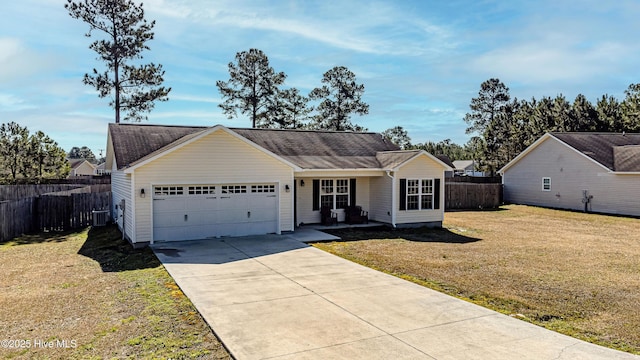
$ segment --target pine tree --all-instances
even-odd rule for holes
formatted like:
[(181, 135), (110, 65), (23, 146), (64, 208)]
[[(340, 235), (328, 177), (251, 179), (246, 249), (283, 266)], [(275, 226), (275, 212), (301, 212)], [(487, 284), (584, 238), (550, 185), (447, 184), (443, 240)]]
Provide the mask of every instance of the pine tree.
[(366, 129), (357, 125), (352, 124), (350, 120), (352, 114), (356, 114), (363, 115), (368, 114), (369, 106), (361, 99), (365, 89), (364, 85), (356, 83), (356, 75), (347, 68), (343, 66), (337, 66), (324, 73), (322, 80), (323, 86), (314, 89), (310, 94), (310, 99), (321, 101), (316, 108), (317, 112), (314, 118), (313, 128), (338, 131), (361, 131)]
[(88, 24), (90, 28), (87, 37), (94, 37), (94, 29), (104, 36), (93, 42), (90, 47), (106, 65), (106, 70), (100, 71), (94, 68), (92, 74), (85, 74), (83, 82), (94, 87), (102, 98), (113, 96), (110, 106), (115, 109), (115, 122), (120, 123), (122, 110), (126, 113), (124, 120), (140, 121), (148, 117), (144, 114), (154, 109), (154, 101), (167, 101), (170, 88), (162, 87), (164, 73), (162, 66), (152, 63), (139, 65), (134, 62), (143, 58), (142, 51), (151, 49), (145, 44), (154, 38), (153, 28), (156, 21), (149, 23), (145, 20), (142, 4), (137, 5), (131, 0), (86, 0), (78, 2), (68, 1), (65, 7), (72, 18), (81, 20)]
[(228, 64), (230, 79), (226, 81), (217, 81), (216, 85), (225, 101), (219, 105), (230, 119), (236, 117), (238, 112), (249, 116), (252, 122), (252, 127), (269, 127), (270, 120), (269, 111), (278, 106), (278, 87), (284, 83), (286, 76), (283, 72), (277, 73), (269, 64), (268, 58), (261, 50), (255, 49), (237, 53), (235, 57), (236, 61)]

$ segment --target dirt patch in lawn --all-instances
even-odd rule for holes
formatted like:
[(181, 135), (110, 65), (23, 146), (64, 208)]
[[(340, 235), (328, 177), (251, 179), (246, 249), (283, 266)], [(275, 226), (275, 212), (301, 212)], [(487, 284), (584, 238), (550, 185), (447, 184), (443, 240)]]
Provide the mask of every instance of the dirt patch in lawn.
[(100, 359), (105, 358), (162, 358), (229, 359), (229, 355), (210, 329), (159, 262), (150, 249), (133, 250), (130, 245), (121, 239), (120, 233), (114, 226), (78, 232), (30, 235), (0, 245), (0, 340), (5, 340), (0, 348), (0, 358)]
[(505, 206), (501, 211), (445, 213), (444, 230), (419, 229), (387, 230), (346, 229), (329, 231), (345, 240), (341, 242), (318, 243), (314, 246), (354, 261), (401, 277), (568, 335), (613, 348), (640, 354), (640, 312), (638, 306), (640, 291), (640, 221), (636, 219), (553, 210), (523, 206)]

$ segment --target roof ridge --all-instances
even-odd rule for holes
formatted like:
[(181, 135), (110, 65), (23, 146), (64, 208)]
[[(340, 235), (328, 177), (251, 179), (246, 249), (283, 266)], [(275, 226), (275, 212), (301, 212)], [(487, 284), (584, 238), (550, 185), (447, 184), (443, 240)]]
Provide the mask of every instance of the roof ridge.
[(351, 131), (341, 131), (331, 130), (317, 129), (319, 130), (311, 129), (288, 129), (266, 128), (248, 128), (232, 127), (228, 127), (228, 129), (233, 130), (239, 130), (262, 131), (271, 131), (294, 132), (300, 132), (323, 133), (339, 133), (344, 134), (342, 133), (353, 134), (380, 134), (372, 131), (361, 132)]
[(390, 152), (397, 153), (404, 153), (417, 152), (424, 151), (421, 149), (406, 149), (404, 150), (391, 150), (379, 151), (376, 153), (392, 153)]
[(168, 125), (162, 124), (152, 124), (148, 123), (142, 124), (138, 123), (132, 124), (134, 123), (109, 123), (109, 126), (135, 126), (156, 127), (162, 127), (183, 128), (199, 128), (204, 129), (214, 127), (218, 125), (211, 126), (197, 125), (186, 125), (166, 124)]
[(564, 134), (573, 135), (605, 135), (615, 136), (636, 135), (640, 135), (640, 132), (636, 133), (637, 132), (583, 132), (577, 131), (575, 132), (550, 132), (550, 134), (555, 135), (560, 135)]

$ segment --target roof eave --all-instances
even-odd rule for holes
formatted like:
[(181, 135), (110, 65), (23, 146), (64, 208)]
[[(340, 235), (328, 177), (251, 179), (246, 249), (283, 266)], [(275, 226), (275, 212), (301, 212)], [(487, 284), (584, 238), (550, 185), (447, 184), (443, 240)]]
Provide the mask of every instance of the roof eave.
[(552, 138), (584, 158), (597, 165), (609, 173), (613, 171), (607, 167), (594, 159), (581, 152), (572, 146), (563, 141), (556, 137), (551, 133), (547, 133), (537, 140), (527, 148), (515, 158), (497, 172), (504, 176), (504, 172), (536, 148), (543, 142), (550, 138)]
[(610, 171), (611, 174), (618, 175), (640, 175), (640, 171)]
[(343, 172), (352, 172), (375, 171), (385, 171), (388, 169), (378, 168), (314, 168), (312, 169), (302, 168), (298, 170), (294, 170), (297, 172), (327, 172), (329, 171), (334, 172), (338, 171)]
[(413, 156), (392, 168), (384, 169), (386, 171), (399, 171), (402, 167), (420, 156), (424, 155), (426, 156), (443, 167), (445, 172), (446, 171), (453, 171), (454, 169), (449, 166), (445, 163), (433, 155), (428, 152), (427, 153), (425, 150), (421, 150), (418, 152)]

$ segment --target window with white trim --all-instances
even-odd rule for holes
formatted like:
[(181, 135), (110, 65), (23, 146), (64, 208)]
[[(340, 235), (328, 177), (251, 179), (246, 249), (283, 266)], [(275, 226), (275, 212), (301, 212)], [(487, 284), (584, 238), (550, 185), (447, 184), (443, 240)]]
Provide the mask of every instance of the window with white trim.
[(349, 204), (349, 179), (322, 179), (320, 182), (320, 205), (323, 207), (328, 207), (332, 209), (341, 209), (346, 208)]
[(221, 187), (221, 192), (222, 194), (247, 193), (247, 186), (245, 185), (224, 185), (222, 186)]
[(188, 189), (188, 194), (191, 195), (202, 195), (215, 194), (215, 186), (189, 186)]
[(542, 191), (551, 191), (551, 178), (549, 177), (543, 177), (542, 180)]
[(183, 187), (181, 186), (155, 186), (154, 189), (154, 194), (157, 195), (183, 195), (184, 191)]
[(274, 193), (275, 191), (275, 185), (252, 185), (251, 188), (251, 192), (254, 193)]
[(433, 209), (434, 197), (434, 179), (407, 179), (406, 190), (406, 210), (429, 210)]

